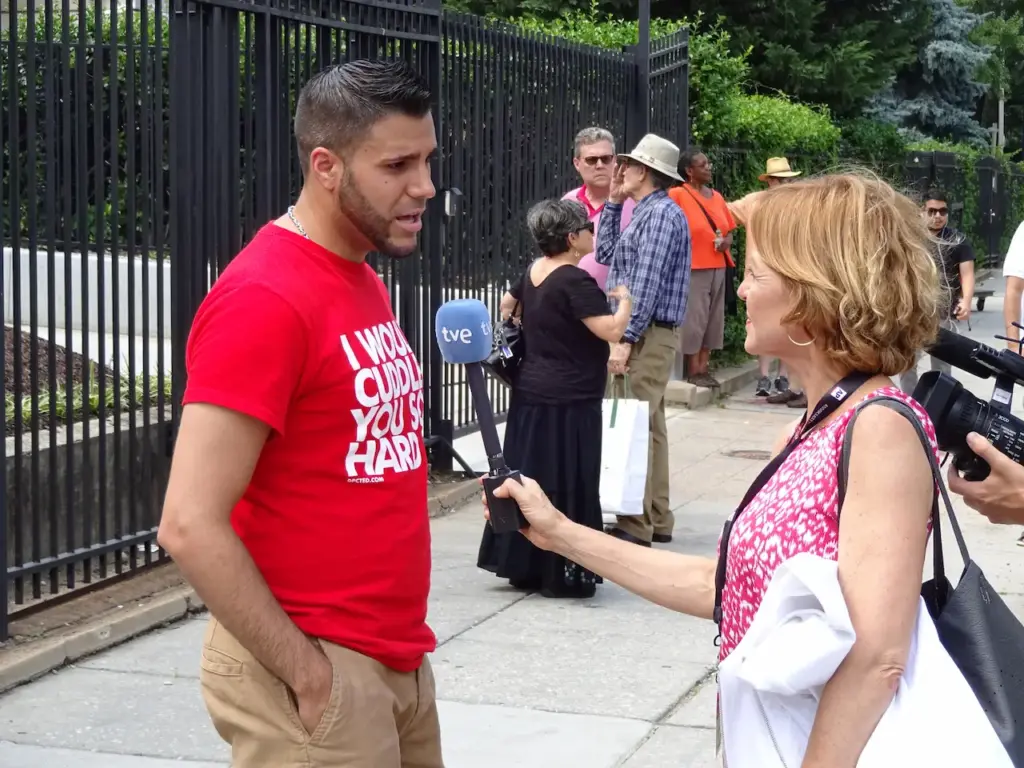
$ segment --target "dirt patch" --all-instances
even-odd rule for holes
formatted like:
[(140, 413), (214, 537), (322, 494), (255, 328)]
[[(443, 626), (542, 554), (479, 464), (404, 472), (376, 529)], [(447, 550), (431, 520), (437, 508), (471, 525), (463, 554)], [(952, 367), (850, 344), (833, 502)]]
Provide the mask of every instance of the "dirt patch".
[(169, 561), (140, 572), (126, 579), (62, 601), (50, 606), (40, 607), (38, 611), (13, 619), (9, 627), (10, 641), (2, 646), (5, 650), (12, 647), (66, 632), (106, 613), (186, 585), (186, 580), (174, 563)]
[[(78, 422), (99, 415), (104, 409), (108, 418), (115, 416), (115, 405), (123, 412), (146, 403), (156, 403), (162, 385), (165, 398), (171, 395), (171, 377), (139, 376), (133, 381), (126, 377), (118, 377), (113, 369), (100, 366), (93, 361), (56, 343), (5, 327), (5, 432), (7, 436), (30, 433), (34, 428), (46, 428), (53, 419), (59, 424)], [(33, 415), (33, 392), (38, 394), (38, 413)], [(15, 371), (15, 356), (20, 349), (20, 369)], [(71, 375), (71, 397), (67, 391), (69, 370)], [(20, 431), (16, 429), (15, 417), (21, 415)], [(102, 398), (99, 387), (101, 378), (105, 384)], [(32, 355), (33, 345), (37, 355)], [(54, 358), (51, 366), (51, 352)]]
[[(73, 384), (81, 385), (85, 379), (89, 361), (78, 353), (70, 352), (64, 347), (41, 338), (35, 338), (37, 357), (32, 357), (33, 336), (25, 332), (19, 333), (12, 328), (4, 327), (5, 353), (5, 392), (12, 393), (19, 391), (27, 395), (32, 392), (33, 382), (33, 371), (37, 371), (36, 376), (37, 387), (42, 391), (50, 388), (51, 364), (50, 355), (52, 346), (56, 366), (51, 370), (55, 377), (54, 384), (59, 387), (67, 386), (67, 372), (70, 365)], [(15, 352), (20, 347), (21, 354), (20, 383), (15, 379)], [(93, 369), (90, 375), (94, 380), (99, 372), (98, 366), (93, 364)], [(106, 373), (109, 381), (114, 376), (113, 371), (107, 368)]]

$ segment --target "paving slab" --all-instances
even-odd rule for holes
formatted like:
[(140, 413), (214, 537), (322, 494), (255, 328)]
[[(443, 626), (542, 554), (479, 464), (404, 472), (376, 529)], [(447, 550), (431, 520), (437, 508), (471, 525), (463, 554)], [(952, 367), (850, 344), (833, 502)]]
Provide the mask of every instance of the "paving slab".
[(647, 722), (621, 718), (585, 716), (500, 706), (472, 705), (442, 701), (439, 706), (445, 761), (447, 768), (564, 768), (612, 768), (619, 765), (653, 727)]
[(697, 691), (688, 696), (666, 720), (666, 724), (686, 727), (714, 729), (716, 724), (717, 687), (714, 677), (710, 677)]
[(541, 633), (519, 634), (504, 640), (491, 636), (484, 640), (471, 640), (474, 630), (440, 647), (432, 659), (439, 693), (445, 699), (586, 714), (621, 715), (652, 721), (661, 717), (707, 674), (710, 665), (673, 658), (664, 647), (655, 649), (649, 643), (623, 643), (620, 638), (603, 644), (586, 633), (567, 631), (546, 634), (546, 641)]
[(226, 763), (199, 762), (173, 759), (154, 758), (136, 755), (124, 755), (107, 752), (95, 752), (65, 749), (49, 749), (42, 747), (0, 742), (0, 765), (4, 768), (40, 768), (44, 765), (48, 768), (224, 768)]
[(657, 728), (635, 753), (622, 764), (622, 768), (716, 768), (715, 749), (715, 731), (711, 729), (681, 727), (664, 725)]

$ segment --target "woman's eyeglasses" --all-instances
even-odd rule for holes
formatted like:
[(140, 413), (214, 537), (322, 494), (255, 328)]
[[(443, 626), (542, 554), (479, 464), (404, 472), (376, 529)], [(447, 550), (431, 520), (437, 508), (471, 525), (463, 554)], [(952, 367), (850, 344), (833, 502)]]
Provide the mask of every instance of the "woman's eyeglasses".
[(578, 233), (584, 231), (591, 232), (589, 233), (593, 234), (595, 230), (595, 226), (594, 222), (588, 220), (585, 224), (576, 231)]

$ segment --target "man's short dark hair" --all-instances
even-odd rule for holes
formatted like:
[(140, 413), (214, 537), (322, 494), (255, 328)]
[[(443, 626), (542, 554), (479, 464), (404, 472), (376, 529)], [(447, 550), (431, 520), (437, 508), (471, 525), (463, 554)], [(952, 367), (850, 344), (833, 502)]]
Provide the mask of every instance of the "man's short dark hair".
[(926, 191), (922, 199), (922, 203), (927, 203), (928, 201), (949, 202), (947, 191), (939, 187), (929, 187)]
[(340, 154), (362, 138), (375, 123), (391, 113), (420, 118), (429, 113), (432, 103), (432, 94), (426, 81), (403, 60), (370, 60), (360, 59), (333, 66), (314, 75), (304, 86), (299, 95), (294, 121), (294, 129), (303, 173), (307, 173), (310, 153), (317, 147), (323, 147)]

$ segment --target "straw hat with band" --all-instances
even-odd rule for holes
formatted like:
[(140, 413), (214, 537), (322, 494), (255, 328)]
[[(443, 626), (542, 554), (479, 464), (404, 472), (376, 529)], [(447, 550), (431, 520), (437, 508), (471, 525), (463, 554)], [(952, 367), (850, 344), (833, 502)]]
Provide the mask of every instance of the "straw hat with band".
[(646, 134), (632, 152), (620, 154), (619, 159), (627, 159), (641, 164), (657, 172), (674, 180), (683, 181), (677, 170), (680, 152), (679, 148), (669, 141), (654, 134)]
[(801, 172), (792, 170), (789, 163), (788, 159), (784, 157), (774, 157), (767, 160), (765, 173), (759, 176), (760, 182), (765, 182), (769, 177), (782, 178), (793, 178), (801, 175)]

